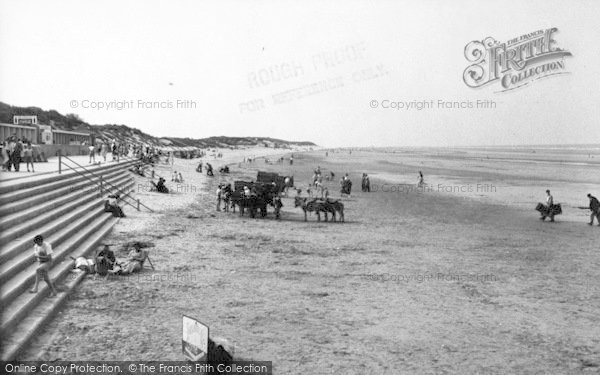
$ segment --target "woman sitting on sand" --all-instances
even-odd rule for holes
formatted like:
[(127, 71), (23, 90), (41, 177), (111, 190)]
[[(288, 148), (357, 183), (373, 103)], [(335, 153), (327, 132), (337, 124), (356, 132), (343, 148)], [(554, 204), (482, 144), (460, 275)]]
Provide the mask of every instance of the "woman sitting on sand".
[(160, 177), (157, 184), (156, 182), (156, 185), (152, 180), (151, 182), (153, 185), (155, 190), (160, 193), (169, 193), (169, 189), (166, 187), (164, 178)]
[(130, 251), (126, 260), (122, 262), (117, 262), (113, 270), (109, 271), (111, 273), (121, 275), (126, 275), (141, 271), (144, 263), (147, 257), (147, 253), (141, 250), (140, 244), (136, 243), (133, 245), (134, 249)]

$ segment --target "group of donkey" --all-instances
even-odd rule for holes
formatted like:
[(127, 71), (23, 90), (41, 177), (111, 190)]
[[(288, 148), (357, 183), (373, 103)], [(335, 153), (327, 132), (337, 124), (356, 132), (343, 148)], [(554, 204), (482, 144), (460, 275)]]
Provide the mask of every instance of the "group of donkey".
[(273, 206), (276, 219), (280, 219), (280, 210), (282, 205), (278, 190), (275, 186), (268, 184), (247, 183), (252, 192), (249, 196), (246, 196), (243, 189), (240, 189), (238, 185), (234, 191), (229, 190), (222, 193), (221, 199), (225, 204), (225, 211), (229, 211), (230, 207), (234, 213), (237, 205), (239, 209), (240, 216), (243, 216), (247, 211), (253, 219), (259, 211), (262, 218), (267, 215), (267, 205)]
[[(241, 217), (246, 211), (253, 219), (258, 212), (263, 217), (267, 216), (267, 206), (273, 206), (276, 219), (280, 219), (280, 213), (283, 206), (281, 199), (281, 195), (286, 195), (289, 188), (294, 186), (293, 181), (293, 177), (287, 176), (286, 177), (276, 176), (276, 181), (269, 183), (259, 181), (266, 178), (274, 178), (269, 173), (259, 172), (256, 182), (236, 181), (232, 190), (230, 183), (226, 186), (220, 186), (219, 201), (216, 209), (220, 211), (220, 205), (222, 201), (225, 205), (225, 211), (229, 211), (230, 207), (234, 213), (237, 205)], [(328, 214), (331, 214), (331, 221), (336, 222), (336, 213), (339, 217), (339, 221), (344, 222), (344, 205), (338, 200), (334, 200), (326, 198), (311, 198), (295, 196), (295, 207), (299, 207), (303, 210), (305, 221), (307, 221), (307, 213), (315, 212), (317, 215), (317, 220), (321, 222), (321, 213), (324, 213), (324, 221), (329, 221)], [(245, 189), (249, 190), (249, 194), (245, 193)]]
[(324, 220), (328, 222), (328, 214), (332, 214), (332, 221), (336, 222), (336, 213), (339, 213), (339, 222), (344, 222), (344, 204), (338, 200), (315, 198), (309, 200), (308, 198), (296, 196), (295, 199), (295, 207), (301, 207), (304, 213), (304, 218), (307, 222), (307, 212), (315, 212), (317, 215), (317, 220), (321, 221), (320, 213), (324, 213)]

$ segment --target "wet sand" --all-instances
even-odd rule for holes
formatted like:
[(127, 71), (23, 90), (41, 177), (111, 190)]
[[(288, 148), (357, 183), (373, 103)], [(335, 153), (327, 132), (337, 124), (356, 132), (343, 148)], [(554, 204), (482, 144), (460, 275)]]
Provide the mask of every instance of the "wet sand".
[[(562, 165), (562, 176), (538, 180), (548, 172), (537, 165), (524, 170), (484, 160), (426, 156), (427, 152), (403, 155), (365, 151), (331, 153), (326, 159), (323, 151), (295, 155), (294, 165), (256, 163), (233, 166), (231, 175), (211, 178), (193, 173), (196, 163), (177, 159), (175, 168), (182, 170), (187, 183), (198, 188), (167, 195), (138, 191), (141, 202), (150, 202), (160, 211), (155, 214), (125, 210), (129, 216), (118, 223), (107, 242), (118, 244), (134, 240), (154, 242), (150, 257), (157, 270), (146, 269), (138, 276), (105, 279), (88, 277), (24, 358), (33, 359), (98, 360), (99, 351), (106, 360), (181, 360), (181, 315), (190, 315), (211, 326), (211, 334), (227, 338), (235, 344), (237, 357), (273, 361), (275, 374), (528, 373), (594, 373), (600, 369), (600, 227), (586, 225), (588, 210), (557, 217), (557, 223), (541, 222), (532, 207), (543, 198), (544, 185), (551, 182), (556, 201), (585, 206), (587, 189), (599, 186), (597, 173), (590, 176), (588, 166)], [(334, 197), (338, 197), (338, 178), (348, 172), (354, 184), (352, 198), (344, 198), (346, 223), (318, 223), (314, 215), (305, 223), (301, 211), (293, 207), (293, 198), (284, 198), (282, 220), (241, 218), (236, 214), (215, 211), (215, 192), (218, 182), (255, 178), (257, 169), (294, 175), (298, 186), (304, 189), (317, 164), (325, 174), (334, 170), (335, 180), (326, 183)], [(410, 191), (421, 168), (429, 184), (499, 183), (496, 195)], [(360, 174), (370, 172), (372, 184), (391, 184), (405, 190), (360, 193)], [(562, 195), (565, 184), (582, 187), (570, 195)]]

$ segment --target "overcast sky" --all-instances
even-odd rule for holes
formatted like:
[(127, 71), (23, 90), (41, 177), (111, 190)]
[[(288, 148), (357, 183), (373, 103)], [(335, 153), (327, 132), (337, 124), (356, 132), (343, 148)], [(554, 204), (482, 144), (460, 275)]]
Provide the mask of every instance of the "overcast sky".
[[(217, 135), (242, 136), (268, 136), (292, 140), (310, 140), (324, 146), (429, 146), (600, 143), (600, 25), (600, 1), (467, 1), (420, 0), (410, 1), (141, 1), (1, 1), (0, 10), (0, 101), (19, 106), (35, 106), (78, 115), (90, 124), (123, 123), (157, 136), (202, 137)], [(566, 73), (534, 81), (524, 87), (504, 92), (498, 82), (474, 90), (463, 83), (463, 71), (470, 65), (463, 53), (468, 42), (493, 37), (502, 43), (524, 34), (553, 27), (559, 28), (553, 36), (557, 46), (574, 54), (564, 59)], [(460, 101), (494, 100), (496, 108), (439, 109), (437, 100)], [(400, 110), (382, 108), (385, 102), (434, 100), (435, 108)], [(127, 102), (129, 107), (101, 109), (88, 107), (112, 102), (113, 107)], [(303, 92), (306, 96), (298, 98), (289, 93)]]

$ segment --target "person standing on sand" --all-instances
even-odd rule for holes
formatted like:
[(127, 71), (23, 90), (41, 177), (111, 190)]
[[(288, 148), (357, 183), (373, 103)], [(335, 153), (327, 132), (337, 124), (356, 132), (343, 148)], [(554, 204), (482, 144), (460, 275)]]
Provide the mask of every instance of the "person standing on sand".
[(600, 227), (600, 204), (599, 200), (595, 197), (590, 194), (592, 193), (588, 193), (587, 196), (588, 197), (590, 201), (589, 208), (591, 211), (590, 220), (589, 225), (593, 225), (594, 219), (595, 216), (596, 218)]
[(419, 171), (418, 184), (418, 186), (419, 188), (424, 186), (424, 177), (422, 171)]
[(543, 212), (542, 215), (539, 220), (545, 220), (546, 216), (548, 216), (549, 217), (551, 222), (554, 222), (554, 214), (552, 208), (553, 204), (554, 205), (553, 201), (553, 197), (550, 193), (550, 190), (546, 190), (547, 197), (546, 198), (546, 214), (545, 216)]
[(216, 210), (219, 211), (221, 211), (220, 205), (221, 207), (222, 193), (223, 188), (222, 184), (219, 184), (216, 192), (217, 198), (217, 206)]
[(36, 270), (36, 274), (34, 286), (30, 291), (32, 293), (37, 293), (40, 278), (44, 279), (50, 289), (51, 296), (56, 296), (57, 292), (55, 287), (50, 278), (48, 272), (52, 265), (52, 247), (48, 242), (44, 243), (43, 237), (40, 234), (34, 237), (34, 254), (39, 265)]

